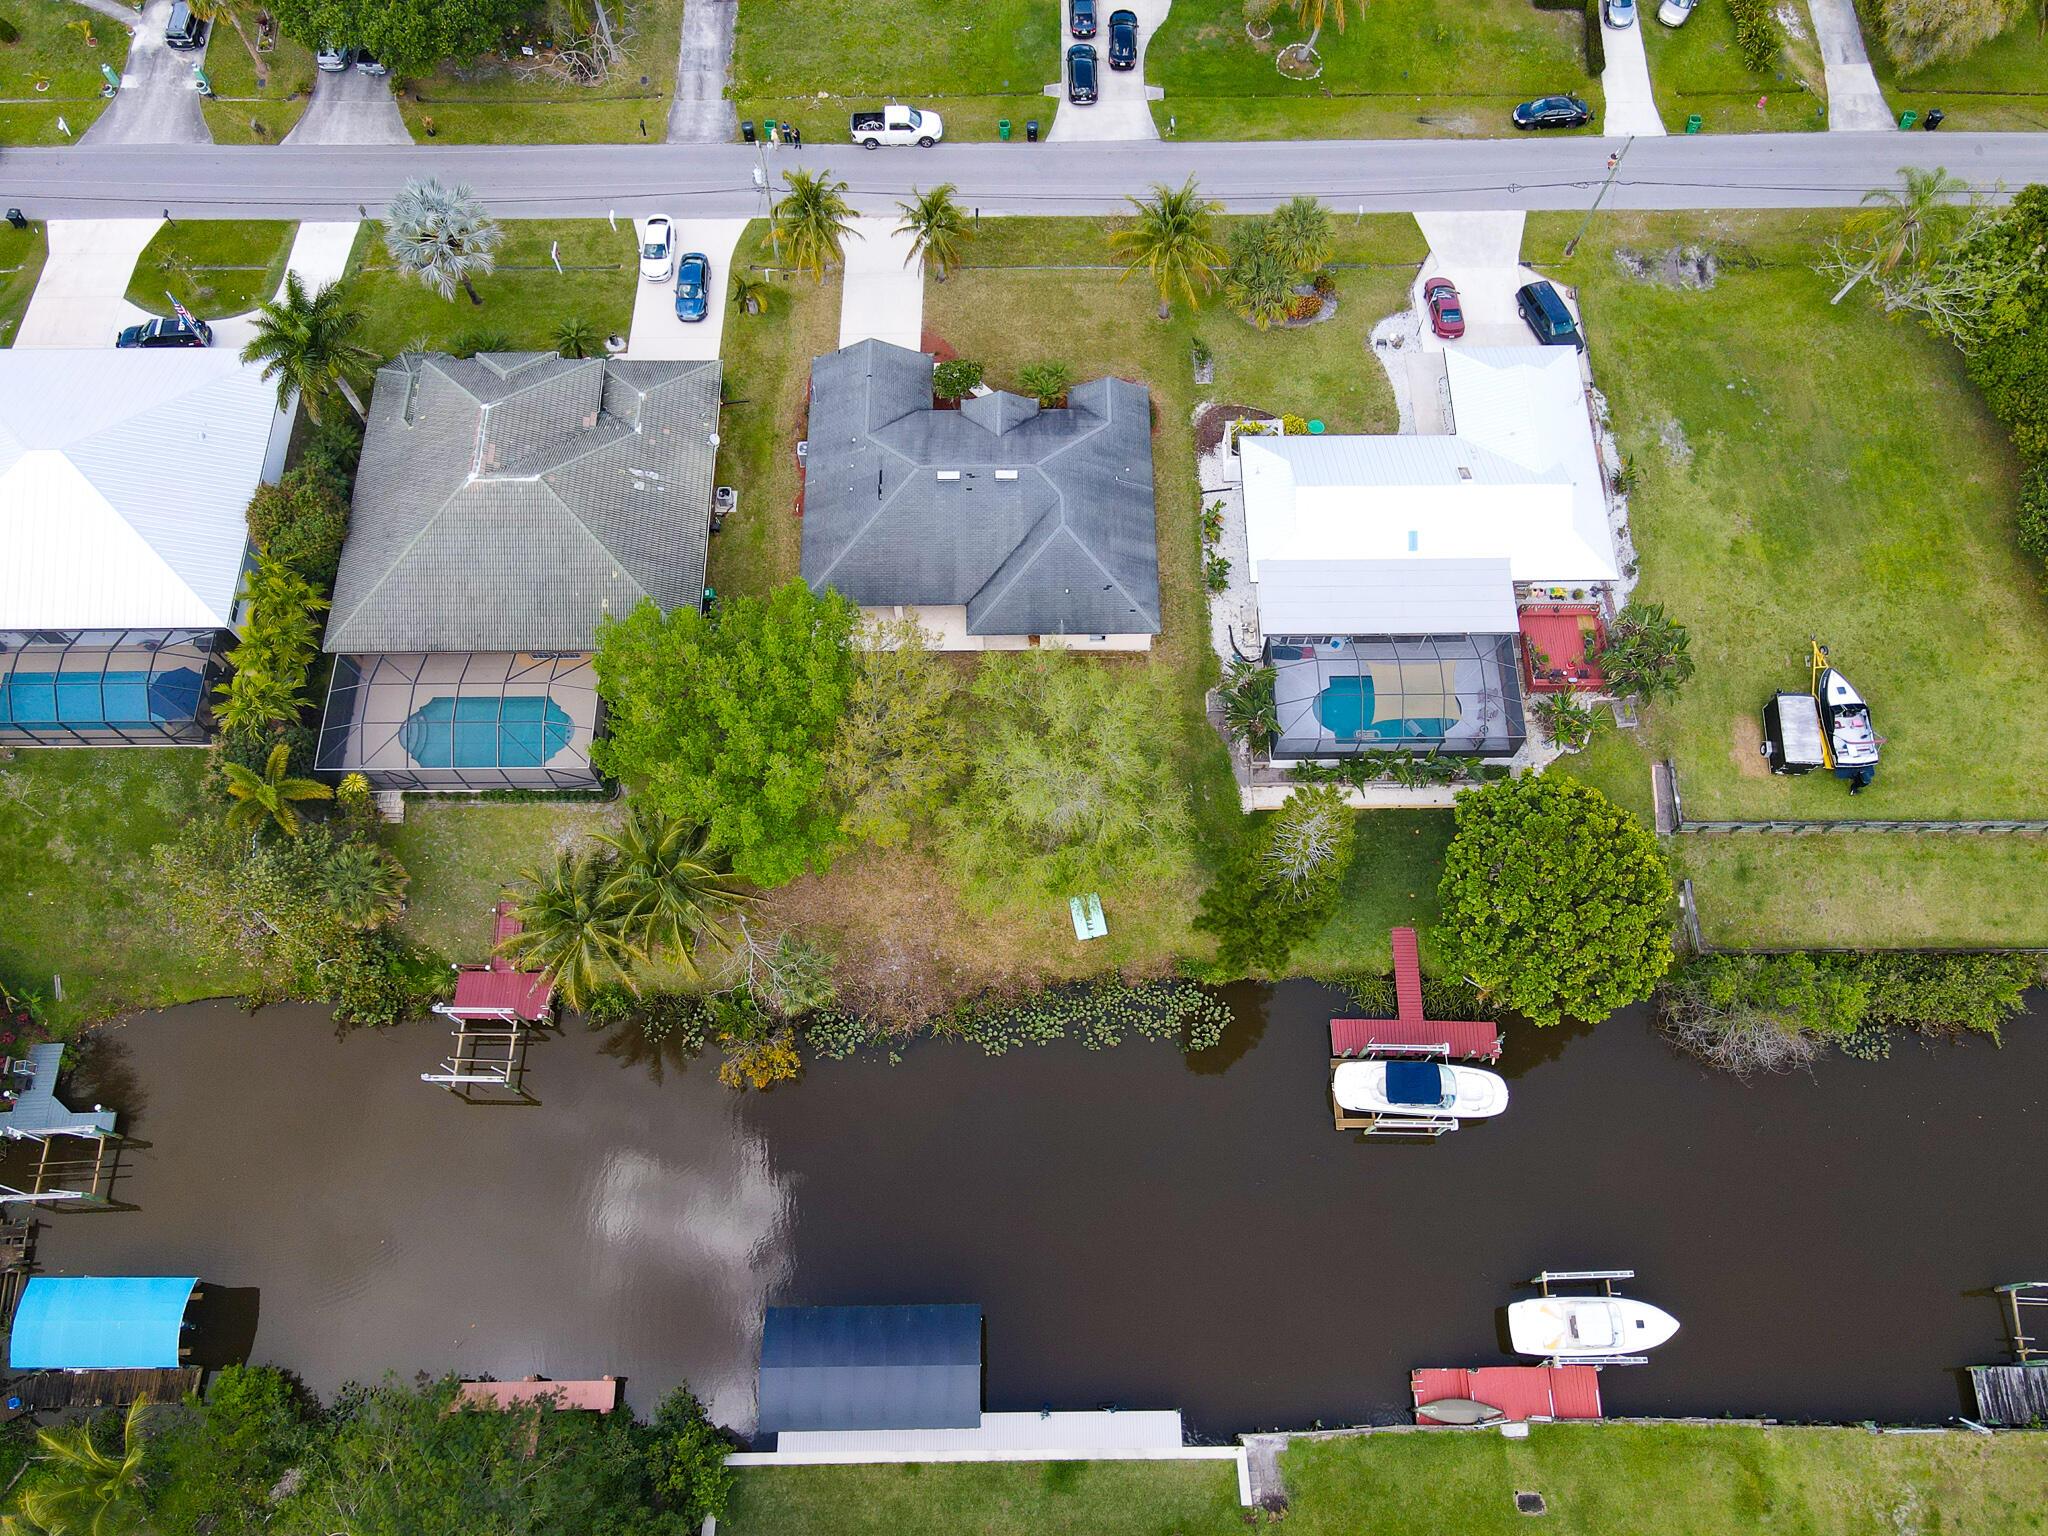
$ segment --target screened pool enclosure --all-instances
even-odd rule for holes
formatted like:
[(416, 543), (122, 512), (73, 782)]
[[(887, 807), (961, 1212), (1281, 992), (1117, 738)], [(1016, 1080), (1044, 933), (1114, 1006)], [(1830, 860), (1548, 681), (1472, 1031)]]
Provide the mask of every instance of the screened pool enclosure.
[(223, 673), (232, 635), (220, 630), (157, 629), (106, 631), (0, 631), (0, 744), (51, 746), (166, 745), (204, 744), (208, 738), (206, 711), (213, 685)]
[(1511, 756), (1527, 738), (1514, 635), (1456, 634), (1415, 636), (1289, 636), (1268, 638), (1264, 655), (1274, 670), (1279, 727), (1271, 754), (1277, 760), (1333, 758), (1389, 750), (1483, 756)]
[(337, 656), (321, 731), (316, 768), (324, 773), (362, 772), (375, 788), (400, 790), (581, 789), (600, 782), (588, 757), (601, 713), (588, 654), (431, 653)]

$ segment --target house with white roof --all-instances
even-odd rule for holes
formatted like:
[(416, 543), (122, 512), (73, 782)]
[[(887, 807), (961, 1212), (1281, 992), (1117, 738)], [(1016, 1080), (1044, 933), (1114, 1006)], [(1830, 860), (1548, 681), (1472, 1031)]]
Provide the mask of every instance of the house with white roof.
[(1524, 741), (1517, 588), (1596, 589), (1619, 578), (1602, 474), (1577, 353), (1561, 347), (1447, 349), (1445, 355), (1454, 430), (1449, 435), (1239, 437), (1249, 565), (1266, 660), (1274, 666), (1282, 726), (1272, 751), (1276, 760), (1334, 757), (1393, 748), (1510, 756)]
[(204, 705), (233, 639), (238, 595), (249, 552), (244, 510), (255, 488), (282, 472), (294, 414), (278, 410), (276, 389), (229, 350), (0, 350), (0, 745), (197, 744), (207, 740)]

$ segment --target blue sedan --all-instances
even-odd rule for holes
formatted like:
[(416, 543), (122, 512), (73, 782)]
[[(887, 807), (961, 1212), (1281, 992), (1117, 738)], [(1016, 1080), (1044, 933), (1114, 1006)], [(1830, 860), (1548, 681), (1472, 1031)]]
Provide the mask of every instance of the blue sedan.
[(678, 320), (693, 322), (705, 320), (708, 310), (709, 265), (707, 255), (692, 251), (682, 256), (677, 267), (675, 309)]

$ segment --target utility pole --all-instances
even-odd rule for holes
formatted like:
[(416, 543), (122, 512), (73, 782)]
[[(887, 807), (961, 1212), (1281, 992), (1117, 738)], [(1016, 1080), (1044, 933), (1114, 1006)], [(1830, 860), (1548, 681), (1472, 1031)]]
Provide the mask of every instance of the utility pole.
[(760, 162), (754, 172), (754, 183), (763, 195), (764, 215), (769, 223), (774, 256), (779, 276), (780, 260), (779, 235), (775, 220), (775, 200), (771, 181), (767, 169), (765, 145), (757, 143), (757, 158)]
[(1592, 218), (1597, 211), (1616, 178), (1622, 160), (1633, 143), (1634, 134), (1626, 139), (1622, 148), (1609, 156), (1606, 177), (1579, 229), (1568, 242), (1564, 249), (1564, 258), (1572, 257), (1588, 229)]

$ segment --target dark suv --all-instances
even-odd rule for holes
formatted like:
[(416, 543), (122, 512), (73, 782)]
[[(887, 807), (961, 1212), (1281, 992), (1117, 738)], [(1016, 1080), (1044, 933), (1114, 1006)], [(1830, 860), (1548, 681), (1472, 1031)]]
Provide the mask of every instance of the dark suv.
[(165, 42), (171, 49), (192, 50), (203, 47), (207, 37), (208, 24), (195, 17), (187, 0), (176, 0), (171, 9), (166, 25)]
[(1098, 92), (1098, 54), (1093, 44), (1077, 43), (1070, 47), (1067, 54), (1068, 66), (1067, 99), (1072, 104), (1091, 104), (1096, 101)]
[(1135, 67), (1137, 55), (1138, 19), (1134, 11), (1127, 9), (1119, 9), (1111, 13), (1109, 20), (1108, 63), (1113, 70), (1128, 70)]
[(1070, 30), (1074, 39), (1092, 39), (1097, 33), (1097, 24), (1095, 0), (1070, 0)]
[(161, 318), (125, 328), (118, 334), (116, 348), (131, 348), (204, 347), (212, 345), (211, 327), (202, 321), (187, 322), (176, 318)]
[(1520, 287), (1516, 296), (1517, 310), (1542, 345), (1568, 345), (1584, 351), (1584, 342), (1576, 322), (1553, 285), (1546, 280)]

